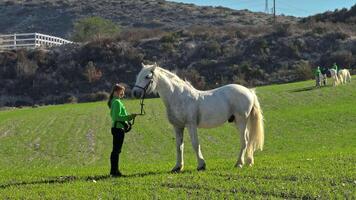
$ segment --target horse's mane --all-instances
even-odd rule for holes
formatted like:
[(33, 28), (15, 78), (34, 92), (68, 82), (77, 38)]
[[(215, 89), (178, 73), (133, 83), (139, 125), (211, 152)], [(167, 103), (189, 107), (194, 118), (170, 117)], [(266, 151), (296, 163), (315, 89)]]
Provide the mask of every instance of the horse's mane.
[(182, 87), (187, 86), (188, 88), (196, 90), (191, 84), (189, 81), (185, 80), (183, 80), (174, 73), (171, 72), (167, 70), (160, 67), (159, 66), (159, 70), (164, 73), (167, 77), (168, 78), (173, 82), (177, 83), (178, 86)]

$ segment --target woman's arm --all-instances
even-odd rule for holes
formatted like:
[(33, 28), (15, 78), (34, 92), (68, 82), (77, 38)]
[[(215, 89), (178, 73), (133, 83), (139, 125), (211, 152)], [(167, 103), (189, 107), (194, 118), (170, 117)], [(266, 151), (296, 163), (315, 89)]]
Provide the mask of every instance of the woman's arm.
[(112, 107), (112, 111), (111, 113), (113, 121), (129, 121), (133, 119), (133, 116), (131, 115), (127, 115), (127, 113), (123, 105), (118, 101), (113, 101)]

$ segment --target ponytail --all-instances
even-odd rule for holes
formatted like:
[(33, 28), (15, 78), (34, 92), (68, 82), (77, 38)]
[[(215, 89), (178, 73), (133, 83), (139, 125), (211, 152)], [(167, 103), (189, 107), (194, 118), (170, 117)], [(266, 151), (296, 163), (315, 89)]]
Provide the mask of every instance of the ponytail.
[(107, 104), (109, 108), (110, 110), (111, 108), (111, 102), (113, 98), (113, 96), (115, 91), (113, 89), (109, 97)]

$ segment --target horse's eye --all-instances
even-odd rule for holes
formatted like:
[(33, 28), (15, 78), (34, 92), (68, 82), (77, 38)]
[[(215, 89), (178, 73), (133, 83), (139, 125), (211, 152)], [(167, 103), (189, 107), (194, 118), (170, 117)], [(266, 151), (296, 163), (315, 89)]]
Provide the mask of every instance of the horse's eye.
[(148, 75), (144, 78), (148, 79), (152, 79), (152, 75), (150, 75), (152, 74)]

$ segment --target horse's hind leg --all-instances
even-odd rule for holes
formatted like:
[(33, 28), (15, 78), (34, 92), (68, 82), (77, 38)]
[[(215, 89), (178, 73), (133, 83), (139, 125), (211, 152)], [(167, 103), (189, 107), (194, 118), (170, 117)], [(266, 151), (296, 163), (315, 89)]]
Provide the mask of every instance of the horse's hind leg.
[(235, 165), (235, 167), (240, 167), (241, 169), (245, 162), (244, 159), (247, 147), (248, 141), (248, 133), (247, 124), (247, 120), (245, 117), (237, 116), (237, 120), (235, 122), (236, 127), (240, 129), (240, 142), (241, 146), (240, 151), (237, 162)]
[(339, 82), (341, 85), (344, 84), (344, 79), (342, 74), (341, 73), (338, 77)]
[(198, 169), (198, 171), (207, 169), (206, 168), (206, 166), (205, 161), (201, 152), (200, 144), (199, 143), (197, 131), (197, 127), (195, 126), (188, 126), (188, 128), (190, 135), (191, 140), (194, 151), (195, 151), (198, 163), (197, 171)]
[(339, 81), (336, 75), (335, 77), (334, 75), (333, 80), (333, 86), (337, 86), (339, 83)]

